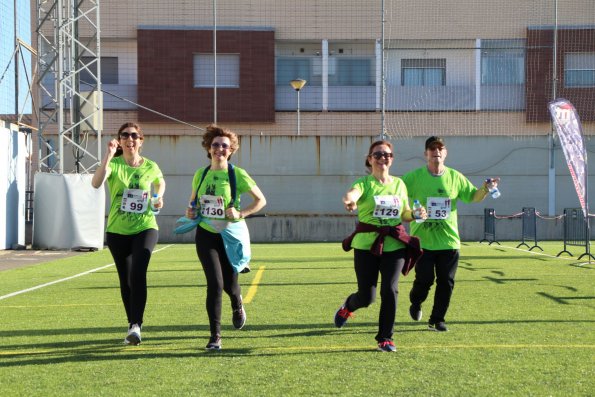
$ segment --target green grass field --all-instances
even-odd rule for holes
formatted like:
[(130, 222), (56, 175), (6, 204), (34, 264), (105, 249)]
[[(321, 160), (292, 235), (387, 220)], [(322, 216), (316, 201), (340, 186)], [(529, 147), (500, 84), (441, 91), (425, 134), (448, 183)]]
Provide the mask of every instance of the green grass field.
[(575, 257), (554, 258), (561, 249), (560, 242), (540, 242), (547, 255), (514, 249), (518, 243), (498, 245), (464, 243), (455, 291), (447, 320), (450, 331), (446, 333), (428, 332), (425, 321), (432, 305), (426, 301), (423, 320), (417, 324), (408, 317), (408, 295), (414, 275), (402, 278), (395, 330), (396, 353), (377, 353), (374, 337), (377, 329), (378, 301), (368, 308), (359, 310), (343, 329), (334, 328), (333, 315), (346, 296), (356, 289), (351, 253), (342, 252), (338, 243), (300, 244), (253, 244), (252, 272), (240, 277), (249, 321), (241, 332), (232, 328), (229, 299), (224, 295), (222, 352), (208, 352), (203, 349), (209, 337), (205, 300), (205, 280), (192, 245), (161, 245), (153, 256), (148, 277), (149, 291), (142, 345), (135, 347), (122, 345), (126, 327), (114, 266), (10, 297), (6, 295), (112, 264), (108, 250), (0, 272), (0, 388), (2, 396), (117, 396), (222, 395), (249, 396), (346, 395), (489, 396), (588, 396), (595, 395), (595, 263), (579, 265)]

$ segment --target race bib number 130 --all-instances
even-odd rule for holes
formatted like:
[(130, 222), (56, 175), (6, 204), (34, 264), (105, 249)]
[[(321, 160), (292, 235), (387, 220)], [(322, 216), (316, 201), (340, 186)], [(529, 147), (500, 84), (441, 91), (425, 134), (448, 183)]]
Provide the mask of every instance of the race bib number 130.
[(201, 215), (204, 217), (218, 219), (225, 219), (225, 214), (224, 201), (222, 196), (203, 195), (200, 197), (200, 201)]

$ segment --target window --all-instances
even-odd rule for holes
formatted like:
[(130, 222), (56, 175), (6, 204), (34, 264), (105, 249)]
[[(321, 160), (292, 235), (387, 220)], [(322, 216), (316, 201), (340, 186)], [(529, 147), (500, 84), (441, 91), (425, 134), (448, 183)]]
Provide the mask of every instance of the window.
[(446, 59), (401, 59), (401, 84), (404, 86), (442, 86), (446, 85)]
[(277, 58), (276, 85), (289, 85), (290, 81), (296, 79), (303, 79), (307, 80), (309, 85), (312, 85), (312, 80), (311, 63), (309, 58), (285, 57), (285, 58)]
[[(119, 84), (118, 73), (118, 57), (100, 57), (101, 67), (101, 75), (100, 79), (102, 84)], [(88, 69), (82, 69), (79, 74), (80, 80), (83, 84), (86, 82), (95, 86), (97, 73), (97, 64), (94, 57), (81, 57), (81, 63), (84, 65), (88, 65)]]
[(589, 53), (566, 53), (564, 57), (564, 86), (572, 88), (575, 87), (595, 87), (595, 55), (594, 51)]
[(481, 85), (519, 85), (525, 83), (525, 41), (520, 39), (518, 40), (482, 40), (481, 57)]
[[(329, 61), (329, 85), (334, 86), (370, 86), (375, 84), (371, 72), (372, 64), (371, 59), (355, 59), (331, 58)], [(336, 67), (331, 67), (333, 63), (336, 63)]]
[[(239, 54), (217, 54), (217, 88), (239, 88), (239, 82), (240, 58)], [(194, 87), (198, 88), (215, 87), (215, 75), (214, 71), (215, 57), (211, 52), (207, 54), (194, 54)]]

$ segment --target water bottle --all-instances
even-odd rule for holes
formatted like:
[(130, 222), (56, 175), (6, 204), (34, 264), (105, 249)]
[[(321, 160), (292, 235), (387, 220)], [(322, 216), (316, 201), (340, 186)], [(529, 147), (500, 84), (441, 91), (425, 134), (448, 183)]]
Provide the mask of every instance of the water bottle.
[(160, 211), (161, 210), (157, 208), (156, 209), (155, 204), (157, 204), (159, 200), (159, 198), (157, 194), (153, 194), (150, 204), (151, 211), (152, 211), (154, 215), (158, 215)]
[(489, 193), (493, 199), (497, 199), (501, 194), (498, 188), (495, 186), (490, 187), (491, 181), (491, 179), (489, 178), (485, 180), (488, 185), (488, 189)]
[(415, 219), (416, 223), (422, 223), (426, 220), (422, 218), (421, 219), (421, 215), (419, 213), (419, 212), (422, 207), (421, 202), (420, 204), (419, 200), (414, 200), (413, 205), (413, 215)]

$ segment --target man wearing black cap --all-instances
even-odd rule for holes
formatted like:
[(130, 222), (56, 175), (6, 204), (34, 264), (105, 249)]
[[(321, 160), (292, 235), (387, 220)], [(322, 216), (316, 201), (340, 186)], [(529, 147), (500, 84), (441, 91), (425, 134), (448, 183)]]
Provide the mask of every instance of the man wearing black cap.
[[(410, 295), (410, 314), (413, 320), (418, 321), (422, 318), (421, 306), (427, 297), (435, 278), (436, 286), (433, 308), (429, 320), (429, 329), (435, 331), (448, 331), (445, 319), (454, 286), (454, 279), (458, 265), (460, 242), (457, 218), (457, 201), (460, 200), (466, 203), (482, 201), (488, 193), (488, 185), (486, 181), (478, 190), (462, 173), (443, 165), (448, 152), (442, 137), (432, 136), (426, 140), (424, 155), (428, 165), (409, 172), (402, 177), (407, 187), (410, 201), (418, 200), (426, 209), (428, 217), (424, 223), (411, 222), (411, 234), (420, 238), (424, 253), (415, 268), (415, 278)], [(490, 187), (497, 186), (500, 178), (490, 178)]]

